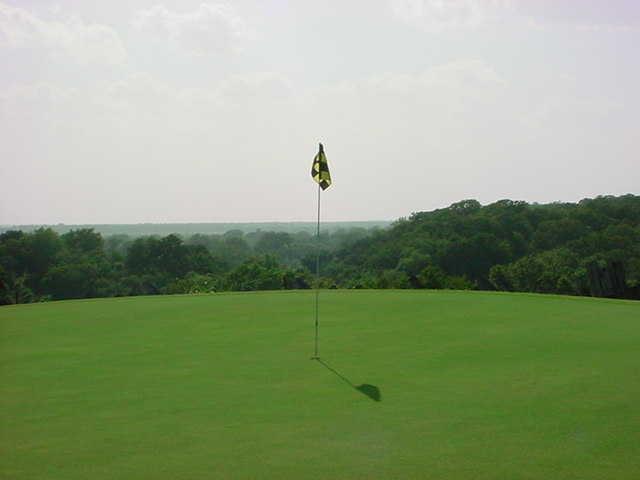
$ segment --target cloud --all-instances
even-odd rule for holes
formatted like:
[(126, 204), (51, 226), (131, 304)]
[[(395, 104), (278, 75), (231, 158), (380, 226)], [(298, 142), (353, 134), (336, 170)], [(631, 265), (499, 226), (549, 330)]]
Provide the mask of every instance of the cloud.
[(0, 2), (0, 47), (13, 49), (28, 48), (40, 48), (52, 55), (60, 55), (82, 63), (99, 63), (111, 65), (122, 64), (126, 58), (126, 51), (116, 31), (108, 26), (97, 24), (87, 24), (75, 15), (62, 20), (45, 20), (24, 9), (11, 6)]
[(455, 87), (470, 88), (489, 85), (501, 85), (506, 83), (493, 68), (482, 60), (460, 60), (437, 66), (415, 74), (389, 74), (372, 77), (368, 82), (369, 87), (379, 90), (414, 93), (429, 88), (446, 88)]
[(636, 0), (621, 0), (609, 6), (605, 3), (593, 1), (583, 1), (577, 9), (574, 0), (389, 0), (394, 17), (398, 20), (432, 33), (447, 31), (478, 28), (507, 20), (529, 28), (540, 29), (551, 27), (568, 27), (584, 31), (634, 31), (640, 28), (640, 8)]
[(380, 112), (391, 113), (389, 118), (383, 113), (375, 125), (397, 122), (409, 117), (443, 119), (469, 112), (475, 115), (486, 110), (494, 99), (509, 85), (489, 64), (482, 60), (471, 59), (452, 62), (414, 73), (383, 73), (353, 81), (334, 84), (311, 90), (298, 90), (286, 76), (271, 71), (229, 76), (204, 88), (181, 87), (144, 73), (136, 73), (106, 84), (89, 95), (98, 111), (119, 123), (155, 125), (162, 129), (199, 131), (216, 123), (218, 131), (250, 130), (249, 123), (271, 122), (273, 118), (295, 117), (303, 123), (347, 123), (355, 125), (369, 122), (361, 117), (376, 118)]
[(395, 17), (405, 22), (432, 32), (439, 32), (445, 30), (468, 28), (474, 28), (499, 18), (510, 9), (512, 1), (508, 0), (391, 0), (391, 7)]
[(221, 109), (239, 109), (286, 100), (292, 96), (293, 88), (289, 79), (282, 75), (270, 72), (258, 72), (249, 74), (229, 76), (207, 88), (184, 88), (175, 86), (145, 73), (135, 73), (114, 82), (104, 85), (97, 93), (95, 97), (101, 105), (114, 109), (136, 110), (141, 112), (170, 107), (189, 110), (206, 108)]
[(455, 61), (433, 67), (414, 73), (382, 73), (358, 80), (324, 87), (311, 95), (324, 99), (328, 96), (343, 99), (339, 102), (349, 102), (356, 100), (366, 106), (389, 102), (391, 106), (418, 108), (425, 104), (436, 105), (448, 109), (477, 100), (486, 100), (490, 94), (503, 90), (507, 83), (489, 64), (479, 58)]
[(612, 116), (624, 111), (624, 103), (604, 98), (596, 98), (584, 96), (577, 96), (570, 97), (553, 95), (549, 95), (545, 98), (541, 98), (528, 112), (521, 117), (522, 124), (528, 128), (533, 127), (543, 129), (547, 126), (561, 122), (569, 124), (578, 116), (583, 125), (589, 121), (601, 124)]
[(75, 99), (76, 92), (72, 89), (41, 82), (39, 83), (7, 87), (0, 94), (0, 125), (6, 128), (11, 124), (15, 125), (22, 121), (32, 122), (32, 125), (38, 124), (42, 121), (48, 121), (64, 110), (70, 111), (70, 106)]
[(247, 120), (251, 116), (272, 115), (272, 110), (295, 103), (294, 90), (289, 79), (283, 75), (271, 72), (259, 72), (241, 75), (231, 75), (205, 88), (181, 87), (146, 73), (138, 72), (124, 76), (119, 79), (81, 87), (69, 88), (54, 83), (40, 82), (12, 86), (0, 91), (0, 122), (10, 122), (22, 118), (37, 118), (41, 121), (54, 121), (74, 115), (78, 118), (91, 118), (91, 122), (106, 121), (121, 125), (125, 122), (135, 125), (145, 122), (159, 124), (161, 128), (171, 127), (190, 128), (198, 125), (208, 129), (208, 123), (202, 123), (202, 119), (215, 119), (222, 124), (231, 118)]
[(244, 99), (259, 98), (273, 100), (284, 99), (292, 95), (293, 89), (290, 80), (282, 75), (270, 72), (260, 72), (252, 74), (235, 75), (222, 82), (219, 89), (221, 97), (234, 102), (241, 101)]
[(140, 11), (136, 13), (132, 22), (134, 27), (140, 31), (154, 35), (158, 38), (165, 39), (196, 55), (205, 55), (237, 50), (248, 37), (248, 30), (244, 21), (230, 6), (222, 4), (201, 4), (197, 9), (184, 13), (174, 12), (161, 5), (155, 5), (149, 9)]
[(53, 105), (64, 101), (73, 95), (73, 90), (46, 83), (38, 83), (33, 84), (14, 86), (4, 89), (0, 94), (0, 102), (6, 104), (16, 102), (23, 104), (46, 104)]
[(614, 2), (601, 2), (594, 0), (580, 2), (580, 8), (576, 8), (575, 2), (570, 0), (537, 0), (533, 2), (522, 0), (517, 0), (517, 6), (518, 14), (524, 18), (528, 19), (530, 26), (537, 28), (544, 28), (548, 26), (554, 26), (564, 28), (574, 28), (579, 31), (625, 32), (637, 30), (640, 26), (640, 3), (635, 0), (618, 0)]
[(6, 121), (27, 116), (39, 117), (41, 121), (63, 124), (68, 117), (93, 119), (91, 123), (102, 125), (106, 122), (118, 128), (126, 126), (134, 130), (183, 131), (197, 132), (210, 129), (215, 123), (217, 131), (249, 131), (254, 126), (256, 131), (266, 131), (279, 123), (272, 121), (277, 118), (286, 123), (295, 118), (294, 124), (318, 124), (318, 131), (325, 130), (327, 125), (339, 124), (350, 130), (353, 126), (372, 123), (374, 128), (392, 124), (409, 122), (413, 118), (429, 118), (438, 123), (465, 114), (474, 116), (487, 111), (497, 95), (502, 95), (509, 84), (484, 60), (472, 59), (452, 62), (413, 73), (382, 73), (357, 80), (324, 86), (317, 89), (297, 89), (286, 76), (273, 72), (257, 72), (240, 75), (231, 75), (206, 87), (183, 87), (143, 72), (134, 73), (100, 84), (69, 89), (43, 83), (13, 88), (0, 94), (0, 112)]

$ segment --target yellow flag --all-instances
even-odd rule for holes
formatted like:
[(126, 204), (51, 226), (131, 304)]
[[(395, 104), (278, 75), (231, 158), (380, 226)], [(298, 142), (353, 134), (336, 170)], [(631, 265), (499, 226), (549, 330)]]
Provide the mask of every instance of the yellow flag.
[(322, 190), (326, 190), (332, 183), (326, 156), (324, 152), (323, 146), (320, 142), (319, 146), (319, 150), (313, 161), (311, 173), (312, 177), (320, 186)]

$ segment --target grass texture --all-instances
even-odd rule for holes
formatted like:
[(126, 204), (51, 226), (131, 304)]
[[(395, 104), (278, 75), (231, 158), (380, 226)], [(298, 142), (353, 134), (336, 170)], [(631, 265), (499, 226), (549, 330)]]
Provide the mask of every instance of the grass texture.
[(298, 479), (640, 479), (640, 302), (519, 294), (431, 291), (323, 291), (320, 295), (320, 361), (313, 360), (313, 291), (144, 297), (60, 302), (0, 307), (0, 479), (26, 479)]

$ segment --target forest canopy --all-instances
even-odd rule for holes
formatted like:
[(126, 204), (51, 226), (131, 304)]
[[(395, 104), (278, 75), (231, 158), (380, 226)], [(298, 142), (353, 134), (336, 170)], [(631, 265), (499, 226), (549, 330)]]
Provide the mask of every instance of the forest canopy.
[(316, 254), (320, 254), (322, 268), (319, 286), (326, 288), (389, 288), (472, 289), (590, 295), (588, 271), (591, 266), (617, 262), (624, 267), (627, 287), (632, 291), (640, 286), (640, 196), (626, 195), (621, 197), (605, 196), (573, 203), (531, 204), (521, 201), (503, 200), (483, 206), (477, 200), (463, 200), (443, 209), (416, 213), (396, 221), (389, 228), (363, 227), (334, 228), (317, 239), (305, 229), (299, 232), (230, 230), (222, 234), (204, 234), (131, 237), (126, 234), (103, 235), (91, 228), (78, 228), (59, 234), (51, 228), (42, 227), (31, 231), (11, 230), (0, 234), (0, 305), (63, 299), (141, 295), (311, 288), (315, 283)]

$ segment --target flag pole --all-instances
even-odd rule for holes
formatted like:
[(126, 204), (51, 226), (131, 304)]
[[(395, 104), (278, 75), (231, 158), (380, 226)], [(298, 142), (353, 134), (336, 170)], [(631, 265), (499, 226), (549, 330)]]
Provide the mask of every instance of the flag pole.
[(317, 251), (316, 262), (316, 280), (315, 303), (315, 342), (314, 355), (313, 359), (319, 359), (318, 350), (318, 341), (319, 319), (319, 300), (320, 278), (320, 210), (321, 188), (320, 183), (318, 183), (317, 213), (316, 247)]
[(315, 330), (314, 353), (312, 359), (319, 360), (319, 353), (318, 349), (319, 337), (319, 305), (320, 281), (320, 258), (321, 252), (320, 235), (321, 191), (327, 188), (331, 185), (331, 178), (326, 157), (324, 151), (322, 143), (320, 143), (318, 153), (314, 158), (314, 160), (311, 171), (312, 178), (318, 183), (317, 206), (316, 252), (316, 275), (315, 298)]

